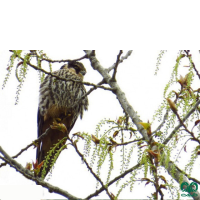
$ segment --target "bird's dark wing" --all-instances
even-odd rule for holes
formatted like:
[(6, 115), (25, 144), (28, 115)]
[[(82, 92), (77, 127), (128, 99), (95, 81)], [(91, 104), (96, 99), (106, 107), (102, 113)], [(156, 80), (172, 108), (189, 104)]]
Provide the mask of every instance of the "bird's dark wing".
[[(37, 132), (38, 138), (43, 134), (42, 129), (42, 128), (44, 124), (44, 118), (40, 113), (39, 109), (38, 107), (37, 120)], [(42, 157), (42, 152), (40, 148), (40, 144), (38, 148), (37, 149), (36, 158), (39, 164), (40, 163), (41, 163), (44, 157), (43, 155)]]

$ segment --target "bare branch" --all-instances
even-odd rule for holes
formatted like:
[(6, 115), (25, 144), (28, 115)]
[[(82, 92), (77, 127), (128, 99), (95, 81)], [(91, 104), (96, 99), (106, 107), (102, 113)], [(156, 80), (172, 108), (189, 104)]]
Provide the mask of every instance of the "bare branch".
[(116, 77), (117, 69), (118, 66), (120, 61), (120, 57), (123, 52), (121, 49), (117, 57), (117, 61), (116, 61), (113, 74), (112, 79), (112, 81), (116, 81)]
[[(88, 86), (92, 86), (98, 88), (100, 88), (106, 90), (112, 91), (112, 89), (107, 87), (102, 86), (87, 82), (76, 80), (68, 78), (64, 78), (53, 74), (53, 73), (47, 71), (41, 68), (39, 68), (28, 61), (27, 60), (27, 64), (34, 69), (42, 72), (53, 77), (54, 77), (59, 80), (67, 81), (71, 81), (81, 83)], [(21, 59), (24, 63), (24, 59), (21, 57), (17, 55), (18, 58)]]
[(187, 54), (186, 55), (190, 61), (196, 73), (200, 80), (200, 76), (199, 72), (196, 67), (194, 63), (191, 58), (191, 54), (188, 53), (191, 51), (187, 50), (185, 50), (183, 51)]
[(93, 69), (98, 71), (103, 77), (106, 82), (107, 83), (108, 83), (113, 90), (113, 93), (117, 96), (117, 100), (118, 98), (120, 104), (124, 110), (130, 117), (132, 120), (132, 121), (136, 126), (138, 130), (147, 141), (149, 140), (146, 130), (138, 123), (141, 122), (141, 121), (137, 115), (137, 114), (129, 103), (124, 93), (119, 86), (117, 82), (115, 82), (111, 81), (111, 78), (109, 74), (108, 75), (108, 70), (102, 67), (101, 65), (94, 54), (91, 53), (93, 52), (89, 50), (85, 50), (86, 54), (87, 53), (89, 60), (90, 58), (91, 65), (93, 68)]
[(67, 198), (72, 199), (77, 199), (75, 200), (82, 199), (77, 197), (76, 197), (72, 195), (66, 191), (61, 189), (58, 187), (52, 185), (46, 182), (39, 178), (34, 176), (30, 171), (26, 169), (20, 164), (9, 156), (3, 149), (0, 145), (0, 153), (5, 157), (0, 156), (0, 159), (4, 160), (6, 162), (12, 167), (27, 178), (28, 179), (29, 179), (49, 190), (49, 192), (53, 192), (61, 195)]
[[(45, 129), (47, 130), (37, 139), (25, 147), (26, 148), (21, 149), (21, 151), (11, 158), (16, 158), (20, 155), (25, 151), (29, 149), (30, 147), (35, 145), (35, 143), (37, 143), (41, 141), (46, 135), (48, 135), (50, 128), (47, 128), (49, 129)], [(0, 169), (2, 166), (6, 166), (7, 163), (5, 162), (6, 163), (2, 163), (0, 166)]]
[[(120, 63), (122, 63), (125, 59), (129, 59), (127, 58), (132, 54), (132, 50), (129, 50), (126, 54), (125, 56), (122, 56), (119, 62)], [(115, 62), (112, 66), (107, 69), (108, 70), (108, 74), (112, 69), (114, 69), (116, 63)]]
[(54, 60), (46, 58), (43, 58), (40, 60), (44, 61), (42, 60), (52, 63), (57, 63), (55, 62), (62, 63), (75, 61), (79, 61), (83, 59), (87, 58), (87, 55), (85, 55), (80, 58), (71, 60), (71, 59), (58, 60)]
[(97, 180), (98, 180), (108, 195), (111, 200), (112, 198), (109, 192), (107, 187), (103, 184), (103, 181), (98, 177), (100, 176), (97, 176), (87, 162), (83, 155), (82, 153), (81, 155), (81, 153), (78, 149), (76, 145), (76, 144), (73, 143), (72, 139), (70, 139), (69, 137), (67, 138), (71, 141), (72, 145), (75, 149), (75, 150), (77, 153), (81, 158), (83, 162), (84, 162), (88, 169), (95, 178)]
[[(137, 169), (141, 166), (143, 165), (139, 163), (140, 164), (138, 164), (127, 170), (125, 172), (120, 175), (116, 177), (108, 183), (108, 187), (117, 181), (123, 178), (131, 172)], [(106, 188), (102, 187), (94, 193), (89, 195), (89, 196), (84, 199), (89, 199), (95, 196), (96, 196), (105, 190), (105, 189)]]
[(163, 120), (159, 126), (158, 126), (156, 130), (151, 133), (153, 134), (159, 131), (165, 123), (166, 119), (167, 121), (169, 110), (167, 110), (163, 118)]
[(117, 143), (117, 146), (122, 146), (130, 144), (136, 142), (144, 140), (144, 138), (140, 138), (142, 139), (138, 139), (127, 142), (121, 143)]
[(192, 137), (192, 141), (193, 140), (199, 143), (200, 145), (200, 141), (195, 137), (193, 132), (188, 130), (187, 126), (186, 126), (180, 117), (178, 113), (176, 113), (177, 118), (178, 118), (180, 123), (185, 129), (184, 130), (189, 133)]
[(194, 69), (196, 73), (200, 80), (200, 75), (193, 61), (192, 60), (192, 64)]
[(96, 90), (98, 87), (95, 86), (99, 86), (103, 84), (104, 84), (104, 80), (100, 82), (94, 86), (93, 85), (93, 89), (92, 87), (87, 93), (84, 93), (86, 94), (82, 96), (77, 103), (76, 102), (74, 106), (82, 99), (89, 95), (92, 91)]

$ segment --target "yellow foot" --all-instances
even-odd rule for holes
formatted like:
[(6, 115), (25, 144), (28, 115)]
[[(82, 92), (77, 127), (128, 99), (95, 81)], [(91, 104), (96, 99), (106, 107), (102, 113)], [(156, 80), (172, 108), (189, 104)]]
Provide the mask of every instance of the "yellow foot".
[(62, 123), (58, 123), (57, 120), (58, 119), (60, 118), (55, 118), (57, 119), (53, 119), (53, 125), (50, 125), (51, 129), (56, 129), (63, 132), (63, 133), (67, 132), (67, 130), (66, 126)]

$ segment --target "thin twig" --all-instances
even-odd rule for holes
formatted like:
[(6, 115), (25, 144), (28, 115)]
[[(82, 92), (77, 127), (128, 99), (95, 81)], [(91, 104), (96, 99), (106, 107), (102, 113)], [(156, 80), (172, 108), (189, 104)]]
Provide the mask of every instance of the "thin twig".
[(117, 69), (118, 66), (120, 61), (120, 57), (123, 52), (124, 51), (120, 50), (118, 55), (117, 58), (115, 65), (114, 70), (112, 77), (112, 81), (116, 81), (116, 77)]
[[(179, 125), (177, 125), (171, 133), (165, 140), (165, 141), (162, 143), (166, 145), (171, 139), (173, 136), (179, 129), (182, 125), (180, 121)], [(188, 112), (182, 120), (184, 123), (196, 109), (200, 103), (200, 100), (198, 100), (191, 110)]]
[(180, 117), (178, 113), (176, 113), (176, 115), (179, 120), (179, 121), (181, 124), (185, 129), (184, 130), (189, 133), (192, 137), (192, 140), (197, 141), (200, 145), (200, 141), (195, 137), (193, 132), (189, 131), (187, 127), (184, 123)]
[[(25, 151), (29, 149), (30, 147), (35, 145), (35, 143), (37, 143), (41, 141), (46, 135), (48, 135), (50, 128), (47, 128), (49, 129), (45, 129), (47, 130), (37, 139), (25, 147), (26, 148), (21, 149), (21, 151), (11, 158), (14, 158), (12, 159), (16, 158), (20, 155)], [(7, 163), (5, 162), (6, 163), (2, 163), (0, 166), (0, 169), (2, 166), (6, 166)]]
[[(126, 54), (125, 56), (122, 56), (119, 62), (120, 63), (122, 63), (125, 59), (129, 59), (127, 58), (132, 54), (132, 50), (129, 50)], [(115, 64), (115, 62), (112, 66), (107, 69), (108, 70), (108, 74), (113, 68), (114, 70)]]
[(65, 62), (64, 63), (66, 62), (79, 61), (85, 58), (87, 58), (87, 55), (85, 55), (80, 58), (71, 60), (71, 59), (58, 60), (54, 60), (46, 58), (43, 58), (40, 60), (44, 61), (42, 60), (49, 62), (54, 63), (58, 62), (59, 63)]
[[(153, 134), (159, 131), (165, 123), (166, 119), (167, 120), (169, 112), (169, 110), (167, 110), (164, 116), (163, 120), (159, 126), (158, 126), (156, 130), (151, 133)], [(179, 98), (183, 91), (183, 87), (181, 85), (181, 89), (179, 93), (175, 93), (176, 95), (176, 99), (175, 97), (174, 103), (176, 104)]]
[[(88, 86), (91, 86), (99, 88), (106, 90), (113, 91), (113, 89), (111, 88), (106, 87), (98, 85), (96, 85), (92, 83), (81, 81), (68, 78), (64, 78), (53, 74), (53, 73), (47, 71), (32, 64), (28, 61), (27, 60), (27, 64), (34, 69), (42, 72), (53, 77), (54, 77), (59, 80), (67, 81), (71, 81), (81, 83)], [(24, 59), (21, 57), (17, 55), (18, 59), (19, 57), (24, 63)], [(11, 52), (13, 52), (12, 50)]]
[(76, 145), (77, 144), (74, 144), (72, 140), (68, 137), (69, 140), (71, 141), (72, 145), (77, 153), (81, 158), (83, 162), (84, 162), (88, 169), (95, 178), (97, 180), (98, 180), (108, 195), (111, 200), (112, 198), (107, 188), (103, 183), (101, 179), (100, 180), (99, 176), (97, 176), (89, 165), (84, 157), (83, 153), (82, 155), (81, 153), (78, 149)]
[(195, 62), (192, 62), (193, 66), (194, 69), (196, 73), (200, 80), (200, 75), (197, 69), (196, 68), (196, 67), (194, 63)]
[(105, 83), (103, 79), (102, 81), (97, 84), (94, 86), (92, 87), (94, 88), (92, 88), (81, 97), (80, 96), (79, 100), (76, 101), (73, 106), (74, 107), (83, 99), (87, 96), (92, 92), (98, 88), (97, 86), (96, 88), (96, 85), (99, 86)]
[(45, 70), (38, 68), (37, 67), (32, 65), (31, 63), (27, 62), (27, 64), (28, 64), (36, 70), (38, 70), (44, 72), (44, 73), (56, 78), (57, 79), (65, 81), (71, 81), (81, 83), (88, 86), (92, 86), (98, 88), (100, 88), (106, 90), (112, 91), (112, 89), (107, 87), (97, 85), (92, 83), (81, 81), (68, 78), (64, 78), (53, 74), (53, 73), (45, 71)]
[(169, 110), (167, 110), (163, 118), (163, 120), (159, 126), (158, 126), (156, 130), (151, 133), (153, 134), (159, 131), (165, 123), (166, 119), (167, 121)]
[(46, 130), (39, 138), (35, 140), (31, 143), (28, 145), (26, 146), (28, 147), (23, 148), (19, 153), (12, 157), (12, 158), (16, 158), (29, 148), (37, 143), (38, 143), (45, 137), (49, 134), (49, 130), (51, 130), (51, 128), (50, 128), (46, 129)]
[[(135, 170), (141, 166), (143, 165), (139, 163), (140, 164), (138, 164), (127, 170), (123, 173), (120, 175), (116, 177), (107, 184), (108, 187), (120, 179), (121, 179), (123, 178), (131, 172)], [(102, 187), (98, 190), (96, 190), (96, 192), (92, 194), (91, 194), (87, 197), (84, 199), (89, 199), (95, 196), (96, 196), (105, 190), (105, 189), (106, 188)]]
[(200, 75), (197, 69), (196, 68), (195, 64), (194, 63), (191, 58), (191, 54), (189, 54), (189, 50), (185, 50), (183, 51), (187, 54), (186, 55), (190, 61), (196, 73), (200, 80)]
[(122, 146), (136, 142), (144, 140), (144, 138), (140, 138), (142, 139), (133, 140), (128, 142), (121, 143), (117, 143), (117, 146)]

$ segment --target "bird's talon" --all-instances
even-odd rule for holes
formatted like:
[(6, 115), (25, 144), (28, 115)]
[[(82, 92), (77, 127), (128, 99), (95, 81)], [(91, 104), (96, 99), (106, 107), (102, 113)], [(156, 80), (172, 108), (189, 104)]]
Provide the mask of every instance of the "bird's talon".
[(63, 132), (63, 133), (67, 132), (67, 130), (66, 126), (62, 123), (53, 122), (53, 125), (50, 125), (51, 129), (56, 129)]

